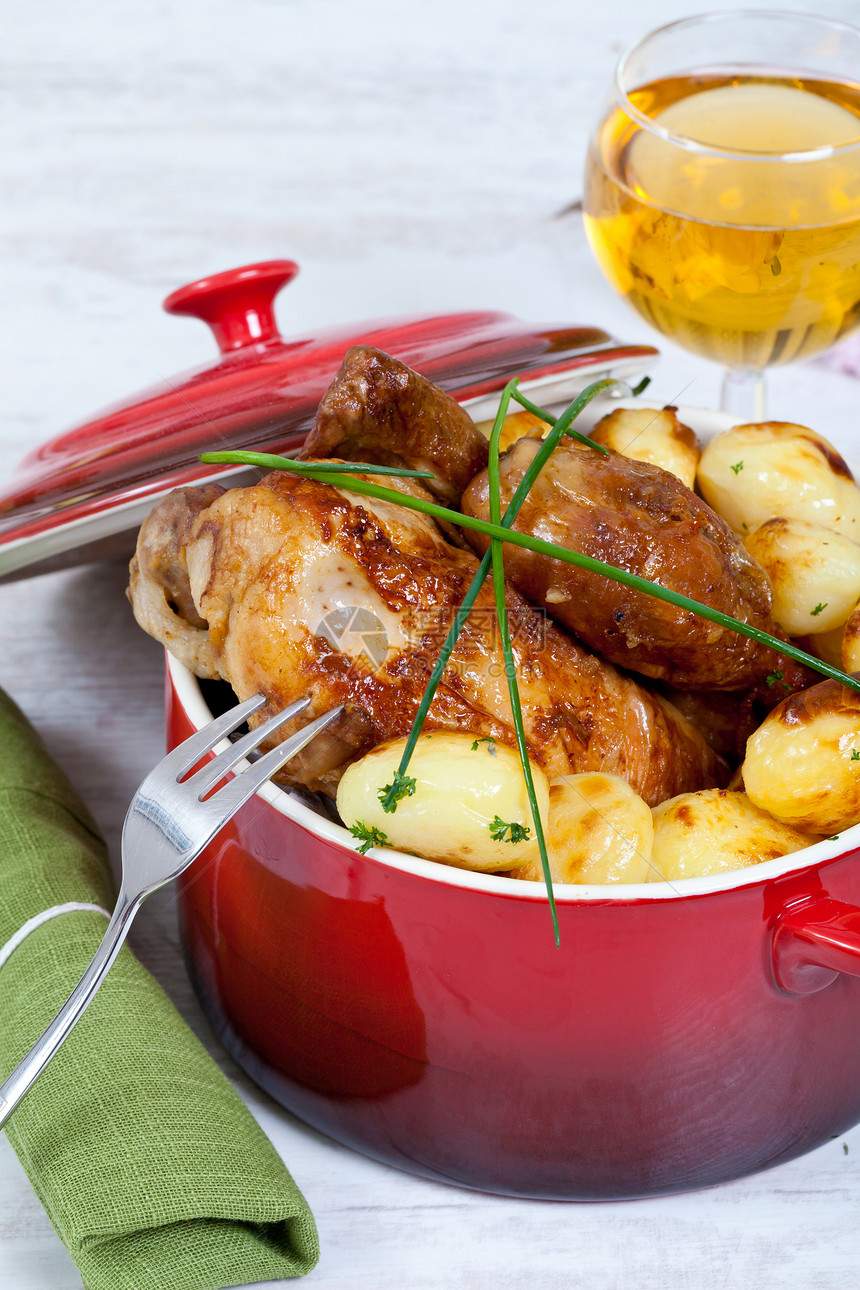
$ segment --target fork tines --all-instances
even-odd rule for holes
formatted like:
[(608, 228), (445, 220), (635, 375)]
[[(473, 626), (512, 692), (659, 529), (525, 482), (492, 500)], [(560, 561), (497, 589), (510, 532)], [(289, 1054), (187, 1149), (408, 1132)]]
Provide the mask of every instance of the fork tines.
[[(189, 780), (197, 790), (198, 799), (202, 799), (234, 766), (291, 719), (306, 709), (311, 702), (310, 697), (303, 697), (274, 715), (261, 725), (251, 730), (208, 764)], [(241, 722), (241, 718), (229, 727), (234, 730)], [(210, 748), (220, 741), (210, 742)], [(259, 702), (252, 712), (259, 710)], [(238, 713), (243, 705), (233, 711)]]

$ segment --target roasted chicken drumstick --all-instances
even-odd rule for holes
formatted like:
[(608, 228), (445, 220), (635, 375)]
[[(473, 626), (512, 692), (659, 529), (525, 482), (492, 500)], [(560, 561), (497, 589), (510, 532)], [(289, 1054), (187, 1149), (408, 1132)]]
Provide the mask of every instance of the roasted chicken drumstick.
[(302, 458), (331, 457), (383, 465), (403, 465), (432, 472), (435, 478), (427, 485), (445, 504), (457, 504), (465, 486), (487, 464), (488, 445), (466, 412), (452, 397), (393, 357), (367, 346), (350, 348), (334, 380), (321, 401), (314, 426), (303, 447)]
[[(518, 530), (572, 549), (670, 588), (779, 638), (780, 632), (771, 615), (772, 595), (768, 576), (737, 539), (725, 521), (672, 474), (654, 465), (566, 440), (560, 443), (529, 493), (514, 526)], [(530, 601), (544, 606), (554, 618), (607, 660), (685, 690), (750, 691), (778, 668), (786, 690), (810, 683), (806, 670), (734, 630), (602, 576), (511, 545), (505, 551), (505, 575)], [(520, 439), (500, 462), (502, 506), (508, 503), (540, 446), (533, 439)], [(463, 512), (484, 519), (489, 518), (489, 483), (486, 470), (474, 479), (462, 497)], [(484, 536), (467, 530), (469, 543), (482, 554), (489, 542)]]

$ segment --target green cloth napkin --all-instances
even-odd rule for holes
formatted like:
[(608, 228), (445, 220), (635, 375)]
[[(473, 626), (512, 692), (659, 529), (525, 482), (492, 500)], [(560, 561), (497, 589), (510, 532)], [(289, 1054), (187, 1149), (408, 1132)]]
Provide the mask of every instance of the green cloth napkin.
[[(89, 1290), (207, 1290), (305, 1274), (318, 1260), (318, 1239), (311, 1212), (281, 1160), (234, 1090), (156, 983), (128, 950), (124, 948), (86, 1014), (7, 1124), (8, 1137)], [(104, 845), (88, 812), (16, 705), (0, 690), (0, 948), (29, 919), (49, 907), (73, 901), (113, 908), (114, 897)], [(60, 1007), (84, 971), (106, 928), (106, 918), (95, 911), (62, 914), (32, 931), (0, 968), (0, 1080), (5, 1079)]]

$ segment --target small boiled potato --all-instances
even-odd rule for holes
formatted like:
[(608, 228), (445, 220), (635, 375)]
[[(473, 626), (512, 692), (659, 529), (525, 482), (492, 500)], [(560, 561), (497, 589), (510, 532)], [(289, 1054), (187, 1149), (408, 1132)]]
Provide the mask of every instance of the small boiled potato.
[(842, 659), (842, 645), (844, 630), (844, 625), (840, 625), (830, 631), (794, 637), (794, 643), (810, 654), (838, 668), (843, 668)]
[[(402, 739), (384, 742), (346, 769), (338, 787), (336, 808), (348, 828), (358, 824), (382, 831), (389, 846), (463, 868), (487, 872), (509, 869), (539, 856), (531, 810), (518, 753), (504, 745), (466, 733), (436, 732), (420, 736), (405, 774), (416, 781), (413, 794), (402, 797), (393, 813), (384, 812), (378, 791), (393, 782), (406, 741)], [(541, 768), (531, 764), (541, 818), (546, 827), (549, 796), (548, 782)], [(511, 842), (511, 828), (505, 829), (505, 838), (493, 839), (501, 825), (521, 825), (529, 830), (525, 841)]]
[(860, 671), (860, 601), (853, 606), (846, 622), (827, 632), (811, 633), (795, 637), (795, 643), (801, 648), (818, 658), (846, 672)]
[[(510, 413), (506, 418), (501, 431), (499, 443), (500, 452), (504, 452), (521, 438), (542, 439), (550, 428), (550, 424), (540, 419), (530, 412), (524, 410), (519, 412)], [(477, 423), (477, 428), (485, 439), (489, 440), (492, 432), (494, 420)]]
[(776, 515), (819, 524), (860, 542), (860, 492), (844, 460), (826, 439), (805, 427), (781, 422), (741, 425), (715, 436), (705, 448), (699, 464), (698, 481), (703, 498), (739, 533), (745, 534)]
[(744, 784), (751, 801), (780, 820), (796, 828), (831, 835), (860, 821), (860, 692), (829, 679), (783, 699), (748, 740), (743, 768)]
[(723, 873), (777, 858), (808, 846), (818, 839), (789, 827), (755, 805), (744, 792), (721, 789), (709, 789), (676, 796), (653, 808), (654, 836), (650, 881), (675, 880)]
[(860, 603), (854, 610), (846, 623), (842, 633), (839, 664), (844, 672), (860, 673)]
[(845, 623), (860, 596), (860, 545), (826, 527), (803, 520), (780, 517), (767, 520), (744, 539), (744, 544), (752, 556), (768, 573), (773, 589), (773, 618), (790, 636), (829, 631)]
[(626, 457), (656, 465), (678, 477), (688, 488), (693, 489), (700, 455), (700, 448), (694, 432), (679, 420), (673, 407), (668, 406), (662, 409), (617, 409), (602, 418), (595, 427), (590, 436), (593, 441), (610, 448)]
[[(624, 780), (612, 775), (596, 772), (561, 777), (551, 782), (549, 789), (549, 818), (546, 834), (548, 859), (553, 882), (578, 884), (641, 883), (648, 879), (653, 831), (650, 808)], [(511, 876), (536, 881), (544, 881), (539, 858), (519, 869)]]

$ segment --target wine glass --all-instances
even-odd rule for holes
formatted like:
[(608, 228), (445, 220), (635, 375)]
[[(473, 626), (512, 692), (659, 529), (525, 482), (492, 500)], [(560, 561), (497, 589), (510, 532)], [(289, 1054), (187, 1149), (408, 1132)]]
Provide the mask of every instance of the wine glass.
[(587, 235), (601, 268), (613, 286), (658, 330), (681, 346), (724, 364), (722, 410), (750, 420), (764, 419), (764, 368), (820, 354), (860, 325), (860, 30), (839, 21), (789, 12), (748, 10), (707, 14), (668, 24), (646, 37), (619, 61), (612, 99), (591, 141), (586, 172), (584, 207)]

